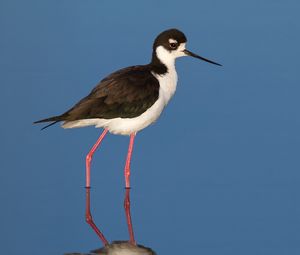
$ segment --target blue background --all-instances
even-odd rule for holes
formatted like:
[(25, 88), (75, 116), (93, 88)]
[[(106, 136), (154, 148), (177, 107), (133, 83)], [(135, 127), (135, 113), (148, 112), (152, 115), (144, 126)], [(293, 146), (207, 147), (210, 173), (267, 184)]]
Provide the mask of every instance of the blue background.
[[(0, 14), (1, 154), (0, 168), (0, 241), (2, 254), (61, 254), (72, 251), (85, 252), (102, 245), (84, 220), (84, 209), (85, 156), (102, 130), (91, 128), (64, 130), (57, 126), (41, 132), (40, 127), (31, 124), (35, 120), (62, 113), (89, 92), (98, 81), (113, 71), (125, 66), (148, 63), (150, 59), (152, 43), (156, 35), (167, 28), (175, 27), (184, 31), (188, 38), (187, 49), (223, 64), (222, 68), (191, 58), (177, 59), (179, 79), (177, 92), (158, 122), (137, 135), (132, 164), (132, 214), (137, 242), (153, 248), (159, 254), (300, 254), (300, 248), (300, 156), (300, 116), (300, 78), (299, 74), (300, 32), (299, 1), (286, 0), (220, 1), (98, 1), (94, 0), (26, 1), (0, 0)], [(94, 158), (92, 168), (92, 204), (95, 221), (109, 240), (128, 239), (123, 207), (124, 184), (123, 171), (129, 137), (108, 135)]]

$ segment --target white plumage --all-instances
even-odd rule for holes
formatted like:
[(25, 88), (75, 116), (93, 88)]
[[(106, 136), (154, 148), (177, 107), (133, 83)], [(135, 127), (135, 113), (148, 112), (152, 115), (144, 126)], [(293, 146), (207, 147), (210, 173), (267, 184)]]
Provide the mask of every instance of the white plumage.
[(65, 122), (62, 126), (64, 128), (75, 128), (94, 125), (97, 128), (107, 128), (110, 133), (122, 135), (129, 135), (137, 132), (143, 129), (151, 124), (157, 120), (161, 114), (164, 108), (167, 104), (174, 94), (176, 90), (178, 77), (175, 66), (175, 59), (182, 56), (186, 56), (183, 52), (185, 48), (185, 43), (181, 43), (176, 51), (169, 51), (162, 46), (157, 47), (156, 52), (157, 56), (160, 60), (167, 68), (167, 73), (161, 75), (152, 73), (156, 79), (158, 79), (160, 87), (158, 100), (147, 110), (139, 116), (134, 118), (124, 118), (102, 119), (95, 118), (91, 119), (87, 119), (72, 121)]

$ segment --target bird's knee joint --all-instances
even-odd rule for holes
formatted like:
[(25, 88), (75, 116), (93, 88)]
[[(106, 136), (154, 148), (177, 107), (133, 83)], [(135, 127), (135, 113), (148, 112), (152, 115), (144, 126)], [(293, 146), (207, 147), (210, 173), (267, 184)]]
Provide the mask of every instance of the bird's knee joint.
[(86, 161), (90, 162), (92, 158), (92, 157), (89, 153), (86, 157)]
[(93, 220), (92, 221), (92, 216), (91, 215), (87, 215), (86, 214), (85, 219), (87, 223), (91, 223)]

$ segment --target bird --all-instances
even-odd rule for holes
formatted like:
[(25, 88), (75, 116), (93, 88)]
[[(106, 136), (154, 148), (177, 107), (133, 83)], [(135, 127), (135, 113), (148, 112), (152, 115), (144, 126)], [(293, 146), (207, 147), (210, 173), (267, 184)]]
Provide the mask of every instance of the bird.
[(130, 136), (128, 149), (124, 171), (125, 183), (125, 188), (130, 188), (130, 165), (135, 138), (137, 133), (157, 120), (172, 97), (176, 90), (178, 78), (175, 66), (175, 60), (180, 57), (188, 56), (196, 58), (215, 65), (221, 66), (223, 65), (196, 54), (186, 49), (187, 39), (184, 33), (176, 28), (172, 28), (161, 32), (155, 39), (153, 45), (152, 57), (149, 64), (132, 66), (115, 71), (103, 79), (93, 88), (89, 94), (78, 102), (71, 108), (62, 114), (48, 118), (35, 121), (34, 124), (47, 122), (51, 123), (41, 129), (49, 127), (61, 121), (64, 129), (92, 126), (105, 129), (104, 130), (86, 156), (86, 187), (90, 187), (90, 174), (91, 162), (94, 154), (108, 132), (112, 134)]

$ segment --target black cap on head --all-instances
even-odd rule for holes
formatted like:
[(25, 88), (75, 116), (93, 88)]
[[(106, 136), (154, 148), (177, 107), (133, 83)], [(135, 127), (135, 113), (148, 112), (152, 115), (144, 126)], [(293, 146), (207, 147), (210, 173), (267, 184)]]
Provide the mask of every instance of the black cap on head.
[(177, 41), (178, 44), (183, 43), (184, 43), (187, 41), (186, 37), (183, 32), (182, 32), (177, 29), (170, 29), (165, 31), (164, 31), (157, 36), (154, 42), (153, 47), (154, 50), (159, 46), (161, 45), (165, 47), (164, 48), (172, 50), (172, 49), (169, 44), (170, 44), (169, 39), (173, 39)]
[[(204, 61), (213, 64), (220, 66), (222, 65), (218, 63), (198, 55), (180, 46), (182, 43), (186, 43), (187, 41), (186, 37), (183, 32), (182, 32), (177, 29), (169, 29), (159, 34), (156, 38), (153, 45), (153, 51), (151, 64), (154, 66), (160, 66), (160, 70), (156, 70), (156, 73), (165, 73), (167, 70), (165, 66), (160, 63), (164, 60), (158, 58), (156, 51), (159, 46), (163, 47), (171, 53), (174, 53), (171, 58), (176, 58), (184, 56), (190, 56)], [(168, 55), (167, 58), (170, 58), (171, 54), (169, 57)]]

